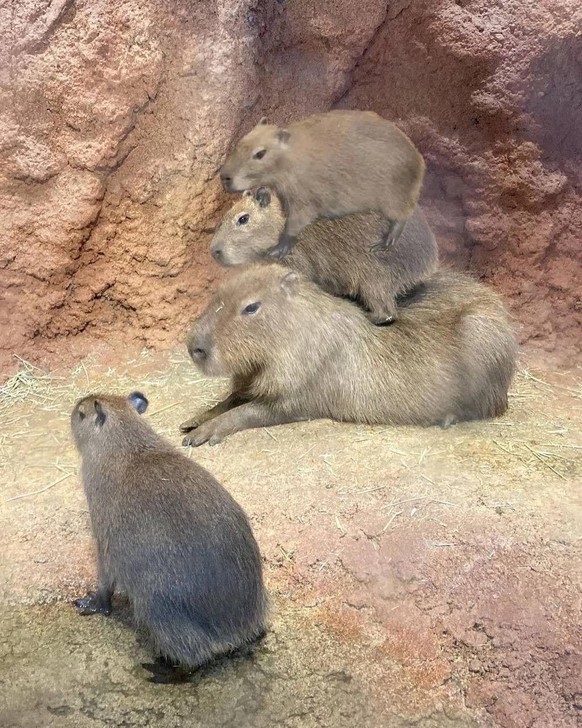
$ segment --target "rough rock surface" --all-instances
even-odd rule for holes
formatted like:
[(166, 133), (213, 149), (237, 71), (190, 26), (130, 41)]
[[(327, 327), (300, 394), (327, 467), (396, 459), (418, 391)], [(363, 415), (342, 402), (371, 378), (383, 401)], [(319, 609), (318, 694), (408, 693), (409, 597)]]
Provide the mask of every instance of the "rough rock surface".
[(14, 353), (36, 361), (75, 356), (105, 341), (168, 347), (180, 337), (220, 272), (208, 255), (209, 232), (227, 201), (214, 176), (230, 144), (265, 112), (279, 123), (335, 104), (374, 109), (399, 122), (418, 144), (430, 165), (423, 198), (445, 255), (480, 272), (507, 293), (522, 324), (522, 337), (571, 362), (580, 352), (580, 246), (582, 235), (581, 181), (582, 45), (579, 34), (582, 12), (576, 0), (414, 0), (339, 0), (333, 3), (263, 0), (219, 0), (209, 3), (180, 0), (23, 0), (0, 4), (0, 288), (2, 292), (0, 370), (7, 372), (15, 367)]
[(430, 173), (425, 188), (425, 201), (444, 252), (467, 261), (472, 269), (485, 275), (511, 298), (514, 310), (523, 325), (522, 339), (536, 342), (565, 361), (580, 355), (582, 263), (582, 83), (582, 8), (571, 0), (528, 2), (521, 0), (460, 0), (453, 2), (401, 2), (388, 3), (387, 16), (357, 65), (342, 105), (371, 108), (397, 121), (413, 137), (427, 158)]

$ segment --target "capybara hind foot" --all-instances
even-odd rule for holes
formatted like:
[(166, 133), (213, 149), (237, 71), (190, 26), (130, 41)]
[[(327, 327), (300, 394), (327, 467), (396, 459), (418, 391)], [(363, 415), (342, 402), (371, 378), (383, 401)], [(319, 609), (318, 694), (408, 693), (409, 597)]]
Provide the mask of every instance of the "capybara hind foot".
[(449, 413), (446, 416), (440, 424), (443, 430), (444, 429), (448, 429), (453, 425), (458, 423), (458, 417), (455, 415)]
[(171, 662), (162, 657), (157, 657), (154, 663), (141, 663), (142, 668), (153, 674), (147, 681), (157, 684), (178, 684), (187, 681), (193, 670)]
[(391, 221), (383, 233), (380, 241), (370, 247), (370, 250), (374, 252), (380, 252), (385, 251), (397, 242), (404, 229), (405, 221)]
[(393, 313), (381, 310), (375, 310), (366, 312), (366, 316), (371, 323), (377, 326), (381, 326), (388, 325), (394, 323), (397, 319), (396, 311)]
[(84, 616), (98, 614), (102, 614), (106, 616), (110, 615), (112, 610), (111, 599), (111, 595), (100, 591), (98, 592), (89, 592), (85, 598), (78, 599), (73, 602), (77, 608), (79, 614)]

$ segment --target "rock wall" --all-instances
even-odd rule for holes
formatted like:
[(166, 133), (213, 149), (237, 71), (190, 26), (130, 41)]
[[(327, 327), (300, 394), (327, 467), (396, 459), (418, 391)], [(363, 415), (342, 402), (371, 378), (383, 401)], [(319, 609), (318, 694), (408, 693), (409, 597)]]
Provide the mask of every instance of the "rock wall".
[(581, 9), (576, 0), (336, 0), (332, 3), (303, 0), (215, 0), (21, 0), (0, 5), (0, 287), (2, 291), (0, 369), (6, 374), (16, 366), (14, 355), (53, 363), (89, 351), (104, 340), (113, 341), (122, 355), (131, 344), (166, 347), (178, 342), (221, 271), (211, 260), (207, 248), (212, 228), (228, 201), (214, 176), (230, 145), (264, 113), (279, 123), (335, 105), (373, 109), (398, 122), (410, 134), (427, 159), (428, 171), (423, 200), (446, 259), (477, 271), (507, 294), (522, 325), (522, 338), (570, 363), (580, 354), (582, 205), (582, 70)]

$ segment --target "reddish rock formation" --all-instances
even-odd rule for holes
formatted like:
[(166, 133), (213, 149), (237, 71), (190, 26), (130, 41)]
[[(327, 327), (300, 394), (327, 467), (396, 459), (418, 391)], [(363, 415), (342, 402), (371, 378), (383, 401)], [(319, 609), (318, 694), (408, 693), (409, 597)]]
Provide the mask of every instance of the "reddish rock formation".
[(220, 0), (215, 3), (154, 0), (21, 0), (0, 11), (0, 80), (0, 284), (2, 292), (0, 370), (11, 371), (15, 353), (37, 362), (85, 352), (103, 339), (166, 347), (177, 342), (220, 272), (208, 255), (209, 232), (227, 201), (214, 176), (228, 147), (263, 113), (280, 122), (335, 105), (372, 108), (401, 124), (425, 154), (429, 169), (423, 199), (445, 256), (482, 273), (509, 296), (522, 326), (522, 337), (569, 363), (580, 354), (582, 205), (582, 44), (579, 33), (582, 15), (576, 0), (391, 0), (340, 0), (329, 4), (304, 0)]

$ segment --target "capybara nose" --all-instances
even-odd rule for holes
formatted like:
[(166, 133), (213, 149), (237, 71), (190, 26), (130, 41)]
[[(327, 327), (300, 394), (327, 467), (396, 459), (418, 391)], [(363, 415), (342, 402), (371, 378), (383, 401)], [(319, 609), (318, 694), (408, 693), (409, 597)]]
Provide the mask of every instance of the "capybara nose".
[(222, 185), (225, 191), (227, 191), (227, 192), (231, 190), (232, 182), (232, 178), (227, 174), (225, 174), (221, 173), (220, 177)]
[(215, 260), (220, 263), (223, 259), (223, 252), (221, 248), (216, 248), (211, 251), (211, 253)]
[(191, 355), (194, 359), (201, 360), (205, 359), (207, 356), (207, 352), (203, 349), (198, 347), (191, 349)]
[(193, 339), (188, 342), (188, 350), (191, 357), (194, 361), (202, 361), (206, 359), (208, 355), (208, 351), (201, 343), (201, 342), (195, 339)]

